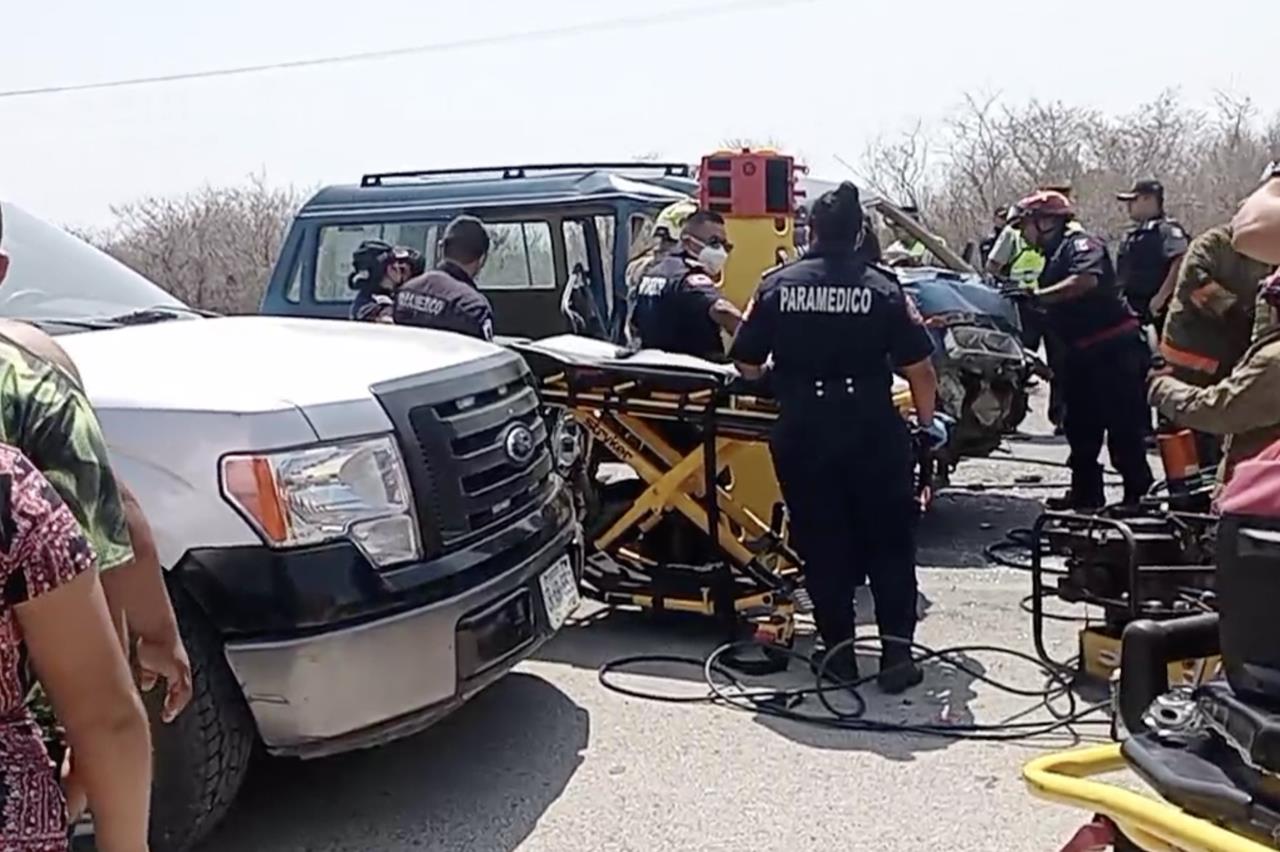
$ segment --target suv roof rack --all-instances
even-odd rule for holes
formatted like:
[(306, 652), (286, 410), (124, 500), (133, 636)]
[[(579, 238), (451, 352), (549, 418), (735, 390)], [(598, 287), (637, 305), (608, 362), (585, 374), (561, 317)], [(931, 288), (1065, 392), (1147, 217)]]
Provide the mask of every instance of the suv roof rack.
[(636, 173), (656, 173), (656, 176), (689, 178), (693, 176), (691, 166), (683, 163), (621, 162), (600, 162), (596, 163), (579, 163), (482, 167), (454, 169), (419, 170), (364, 174), (361, 179), (360, 187), (382, 186), (387, 180), (425, 180), (468, 176), (493, 175), (505, 180), (525, 178), (533, 174), (582, 171), (608, 171)]

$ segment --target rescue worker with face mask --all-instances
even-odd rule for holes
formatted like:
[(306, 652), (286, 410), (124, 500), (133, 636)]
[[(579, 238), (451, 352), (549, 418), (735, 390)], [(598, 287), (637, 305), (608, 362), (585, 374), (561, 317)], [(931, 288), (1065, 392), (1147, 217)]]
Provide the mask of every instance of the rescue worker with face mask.
[(399, 286), (426, 268), (422, 254), (412, 249), (394, 246), (380, 240), (368, 240), (362, 242), (353, 254), (352, 271), (348, 278), (348, 285), (357, 292), (350, 309), (349, 318), (358, 321), (391, 323), (393, 319), (394, 293)]
[(660, 211), (654, 221), (650, 238), (644, 242), (645, 248), (629, 262), (624, 274), (626, 285), (626, 311), (623, 326), (623, 343), (634, 348), (640, 348), (634, 325), (634, 312), (639, 284), (646, 270), (679, 249), (681, 233), (689, 216), (697, 210), (697, 203), (691, 200), (683, 200), (672, 204)]
[(723, 217), (712, 211), (698, 210), (686, 219), (681, 232), (679, 248), (648, 267), (637, 284), (632, 320), (634, 338), (638, 347), (686, 354), (710, 360), (724, 361), (724, 349), (721, 332), (736, 333), (742, 316), (733, 304), (723, 297), (717, 284), (732, 248), (727, 236)]
[(1033, 298), (1044, 310), (1049, 329), (1063, 343), (1063, 390), (1066, 407), (1065, 431), (1070, 447), (1071, 489), (1064, 498), (1049, 500), (1050, 507), (1092, 511), (1105, 504), (1102, 469), (1098, 459), (1105, 437), (1112, 463), (1123, 479), (1125, 503), (1135, 502), (1147, 493), (1153, 481), (1146, 455), (1145, 436), (1151, 418), (1143, 390), (1151, 353), (1140, 333), (1139, 322), (1120, 289), (1104, 241), (1086, 231), (1070, 229), (1074, 214), (1071, 202), (1059, 192), (1039, 191), (1019, 203), (1023, 236), (1044, 254), (1046, 261)]
[[(936, 378), (931, 360), (933, 344), (921, 316), (890, 271), (867, 263), (860, 247), (865, 218), (856, 186), (848, 182), (816, 199), (810, 212), (810, 249), (803, 258), (765, 273), (729, 353), (746, 379), (756, 379), (768, 372), (781, 412), (771, 440), (772, 458), (788, 513), (792, 541), (803, 561), (805, 581), (826, 656), (854, 636), (854, 592), (860, 572), (869, 577), (883, 646), (878, 682), (883, 691), (897, 694), (919, 683), (924, 676), (910, 654), (917, 618), (915, 529), (919, 508), (913, 483), (914, 449), (908, 426), (892, 403), (893, 372), (900, 371), (909, 381), (919, 424), (935, 447), (946, 442), (946, 426), (935, 414)], [(832, 675), (844, 681), (857, 679), (856, 657), (849, 645), (824, 662)]]
[(447, 226), (441, 245), (442, 260), (431, 270), (410, 280), (400, 287), (395, 296), (394, 319), (396, 324), (430, 328), (456, 332), (490, 341), (494, 335), (492, 306), (488, 299), (478, 289), (475, 279), (485, 262), (490, 246), (490, 238), (482, 222), (478, 218), (463, 215), (456, 218)]

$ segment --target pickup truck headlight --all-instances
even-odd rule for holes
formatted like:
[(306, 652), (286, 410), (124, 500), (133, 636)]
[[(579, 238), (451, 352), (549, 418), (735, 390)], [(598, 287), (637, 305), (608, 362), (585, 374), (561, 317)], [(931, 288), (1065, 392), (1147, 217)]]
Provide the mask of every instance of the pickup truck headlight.
[(250, 521), (271, 547), (286, 548), (349, 539), (376, 565), (385, 566), (421, 558), (422, 552), (407, 475), (395, 442), (388, 436), (265, 454), (226, 456), (220, 465), (223, 494)]

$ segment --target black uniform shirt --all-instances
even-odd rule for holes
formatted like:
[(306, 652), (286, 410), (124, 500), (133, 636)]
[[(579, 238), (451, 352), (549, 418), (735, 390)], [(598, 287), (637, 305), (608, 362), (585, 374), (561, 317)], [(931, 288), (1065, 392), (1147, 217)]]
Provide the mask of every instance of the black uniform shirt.
[(917, 309), (889, 271), (865, 264), (854, 251), (832, 252), (815, 249), (804, 258), (767, 273), (751, 303), (729, 354), (736, 361), (760, 366), (773, 355), (773, 387), (784, 408), (819, 398), (831, 403), (852, 398), (859, 410), (869, 413), (892, 412), (892, 376), (894, 369), (923, 361), (931, 356), (934, 344)]
[(979, 242), (979, 266), (983, 268), (1003, 230), (1003, 226), (986, 237)]
[(1187, 251), (1189, 241), (1185, 230), (1173, 220), (1160, 216), (1136, 226), (1127, 233), (1117, 253), (1116, 268), (1120, 287), (1135, 311), (1144, 316), (1148, 313), (1151, 300), (1164, 282), (1174, 261)]
[(390, 293), (381, 289), (363, 288), (357, 292), (350, 309), (350, 318), (357, 321), (378, 322), (391, 319), (393, 311), (394, 303)]
[(490, 302), (476, 287), (472, 278), (456, 263), (445, 259), (437, 267), (403, 284), (396, 293), (394, 319), (396, 324), (415, 326), (457, 332), (488, 340), (493, 339), (493, 316)]
[(1137, 320), (1118, 287), (1113, 266), (1102, 239), (1083, 231), (1068, 231), (1047, 261), (1039, 279), (1040, 290), (1055, 285), (1074, 275), (1089, 274), (1098, 279), (1096, 287), (1073, 299), (1047, 306), (1049, 324), (1067, 344), (1081, 349), (1131, 328), (1137, 328)]
[(637, 282), (632, 320), (641, 347), (691, 355), (712, 360), (724, 360), (724, 349), (719, 326), (711, 316), (711, 309), (721, 298), (720, 291), (705, 270), (685, 252), (679, 252), (663, 258), (644, 270)]

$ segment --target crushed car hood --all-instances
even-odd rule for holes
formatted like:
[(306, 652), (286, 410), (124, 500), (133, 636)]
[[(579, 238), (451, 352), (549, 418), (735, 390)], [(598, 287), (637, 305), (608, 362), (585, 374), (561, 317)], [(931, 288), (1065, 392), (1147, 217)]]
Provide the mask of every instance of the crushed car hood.
[(963, 314), (987, 320), (1008, 333), (1018, 334), (1018, 323), (1016, 309), (1012, 302), (975, 275), (963, 275), (940, 269), (895, 269), (904, 288), (913, 296), (922, 315), (927, 318), (948, 314)]
[(58, 336), (58, 341), (76, 362), (95, 407), (129, 408), (250, 413), (297, 406), (305, 411), (355, 400), (372, 402), (369, 386), (388, 380), (437, 371), (504, 353), (499, 346), (455, 334), (421, 329), (339, 321), (249, 316), (208, 319), (178, 319), (146, 325)]

